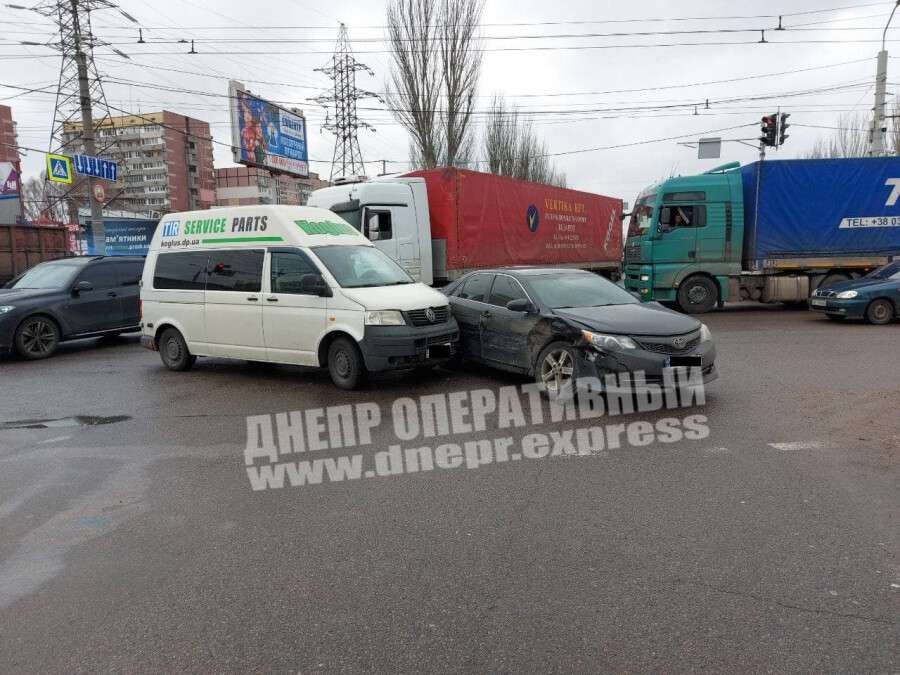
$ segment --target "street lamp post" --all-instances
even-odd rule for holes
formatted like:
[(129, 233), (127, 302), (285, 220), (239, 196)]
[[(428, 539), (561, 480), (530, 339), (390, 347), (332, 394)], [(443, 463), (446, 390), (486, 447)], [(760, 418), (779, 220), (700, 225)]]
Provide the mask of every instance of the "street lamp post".
[(885, 100), (886, 94), (888, 54), (886, 47), (886, 34), (900, 1), (897, 0), (893, 8), (883, 32), (882, 49), (878, 54), (875, 89), (875, 102), (870, 150), (870, 154), (874, 156), (884, 155), (885, 145), (884, 141), (886, 132)]

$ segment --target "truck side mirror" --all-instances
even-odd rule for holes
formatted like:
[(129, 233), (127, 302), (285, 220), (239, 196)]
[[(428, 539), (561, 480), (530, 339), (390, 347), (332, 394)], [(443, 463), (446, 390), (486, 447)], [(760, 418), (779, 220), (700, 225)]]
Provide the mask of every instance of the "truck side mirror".
[(372, 213), (367, 215), (367, 234), (370, 241), (378, 241), (380, 238), (380, 213)]
[(302, 294), (314, 295), (322, 297), (331, 297), (332, 293), (322, 276), (318, 274), (309, 273), (304, 275), (301, 279), (300, 284)]

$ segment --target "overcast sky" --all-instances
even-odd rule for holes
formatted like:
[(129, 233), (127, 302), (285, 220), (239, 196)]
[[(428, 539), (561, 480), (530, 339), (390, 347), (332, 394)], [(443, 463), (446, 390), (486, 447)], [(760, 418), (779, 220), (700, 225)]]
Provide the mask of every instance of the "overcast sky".
[[(770, 157), (791, 158), (803, 155), (819, 136), (835, 132), (815, 127), (835, 127), (846, 112), (871, 113), (876, 59), (882, 30), (894, 3), (889, 0), (788, 0), (739, 3), (732, 0), (637, 0), (631, 3), (581, 0), (486, 0), (482, 30), (485, 49), (478, 108), (484, 107), (493, 92), (501, 92), (524, 111), (535, 111), (535, 127), (554, 154), (680, 136), (685, 143), (704, 134), (735, 139), (757, 137), (759, 116), (780, 107), (791, 114), (791, 136), (784, 148)], [(95, 33), (132, 57), (129, 62), (100, 49), (99, 69), (109, 77), (104, 90), (112, 107), (146, 113), (164, 108), (210, 121), (215, 139), (229, 144), (227, 79), (240, 79), (262, 97), (295, 104), (307, 111), (311, 168), (328, 177), (334, 137), (320, 129), (325, 110), (308, 100), (329, 87), (329, 79), (313, 70), (327, 63), (340, 20), (347, 23), (358, 59), (372, 68), (375, 77), (359, 73), (358, 87), (382, 92), (391, 62), (384, 41), (385, 3), (377, 0), (254, 0), (120, 0), (121, 7), (140, 22), (146, 44), (137, 44), (137, 28), (112, 10), (95, 13)], [(754, 161), (757, 150), (734, 142), (723, 145), (721, 160), (698, 160), (696, 150), (667, 140), (624, 148), (560, 155), (555, 160), (573, 188), (620, 197), (632, 202), (639, 189), (671, 173), (694, 173), (728, 160)], [(52, 25), (37, 13), (0, 9), (1, 83), (35, 88), (56, 84), (60, 60), (48, 48), (16, 45), (19, 40), (40, 42), (53, 39)], [(360, 102), (360, 118), (372, 123), (378, 131), (360, 131), (361, 148), (370, 174), (379, 173), (384, 158), (392, 171), (404, 170), (408, 154), (408, 136), (376, 99)], [(53, 96), (39, 93), (19, 96), (17, 90), (0, 88), (0, 102), (12, 106), (22, 145), (46, 149), (53, 115)], [(766, 31), (769, 44), (758, 44), (760, 32), (721, 32), (737, 29), (775, 28), (778, 18), (734, 18), (782, 13), (787, 31)], [(26, 177), (41, 170), (43, 156), (30, 151), (22, 161)], [(216, 145), (216, 166), (233, 165), (228, 147)], [(900, 42), (900, 17), (888, 37), (888, 50)], [(197, 54), (189, 54), (179, 39), (196, 40)], [(634, 32), (713, 31), (637, 36)], [(214, 96), (164, 91), (173, 88), (218, 94)], [(892, 76), (900, 61), (890, 61), (888, 82), (900, 80)], [(714, 131), (749, 124), (742, 129)]]

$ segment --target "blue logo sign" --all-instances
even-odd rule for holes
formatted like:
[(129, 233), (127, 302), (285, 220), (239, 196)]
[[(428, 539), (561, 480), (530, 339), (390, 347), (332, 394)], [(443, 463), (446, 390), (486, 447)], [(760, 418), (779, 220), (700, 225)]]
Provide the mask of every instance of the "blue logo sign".
[(72, 158), (76, 172), (85, 176), (90, 176), (113, 182), (117, 180), (117, 164), (113, 161), (101, 159), (97, 157), (78, 155), (73, 155)]
[(163, 227), (162, 236), (166, 237), (179, 236), (179, 229), (180, 221), (176, 220), (164, 222)]
[(527, 225), (529, 230), (533, 233), (538, 229), (539, 221), (539, 211), (535, 205), (530, 205), (527, 210)]

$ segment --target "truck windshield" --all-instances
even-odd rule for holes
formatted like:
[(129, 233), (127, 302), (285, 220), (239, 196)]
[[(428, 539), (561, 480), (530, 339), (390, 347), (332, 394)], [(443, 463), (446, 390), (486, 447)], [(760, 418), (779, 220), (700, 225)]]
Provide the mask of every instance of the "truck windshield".
[(655, 194), (644, 195), (639, 197), (632, 212), (628, 230), (628, 237), (636, 236), (640, 236), (650, 227), (653, 208), (656, 198)]
[(547, 306), (553, 309), (630, 304), (636, 304), (640, 302), (626, 290), (601, 277), (591, 273), (573, 273), (561, 275), (555, 274), (539, 275), (528, 278), (528, 284), (536, 296)]
[(415, 283), (413, 279), (396, 263), (380, 250), (372, 246), (319, 246), (312, 249), (336, 280), (341, 287), (346, 288), (377, 287)]
[(21, 289), (45, 289), (49, 290), (66, 288), (70, 285), (81, 266), (77, 265), (56, 263), (39, 265), (27, 271), (19, 278), (10, 284), (10, 288)]

